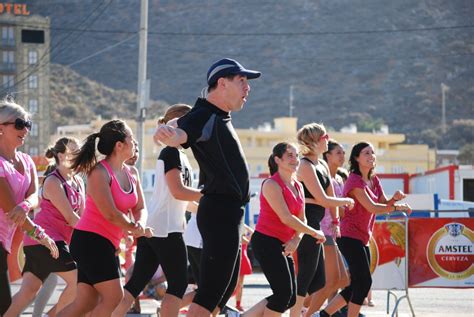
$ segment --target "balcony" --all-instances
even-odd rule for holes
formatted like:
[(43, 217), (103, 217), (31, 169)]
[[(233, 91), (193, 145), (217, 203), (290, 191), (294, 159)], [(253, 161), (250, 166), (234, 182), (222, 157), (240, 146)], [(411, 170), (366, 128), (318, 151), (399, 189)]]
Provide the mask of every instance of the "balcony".
[(0, 73), (15, 73), (16, 69), (16, 64), (14, 63), (7, 63), (4, 62), (0, 63)]

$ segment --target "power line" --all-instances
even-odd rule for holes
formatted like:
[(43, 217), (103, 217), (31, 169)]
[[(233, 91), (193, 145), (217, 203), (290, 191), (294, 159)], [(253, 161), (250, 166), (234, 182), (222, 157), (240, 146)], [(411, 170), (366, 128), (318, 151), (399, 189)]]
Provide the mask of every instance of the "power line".
[[(323, 31), (311, 31), (279, 32), (208, 32), (181, 32), (159, 31), (149, 31), (148, 35), (180, 36), (227, 36), (231, 37), (236, 36), (311, 36), (338, 35), (371, 34), (383, 33), (382, 34), (396, 33), (419, 32), (454, 30), (473, 29), (474, 25), (470, 24), (466, 25), (440, 26), (414, 28), (392, 29), (357, 30), (345, 30)], [(90, 29), (84, 30), (79, 28), (65, 27), (49, 27), (45, 24), (44, 28), (56, 31), (72, 32), (81, 31), (87, 33), (125, 34), (133, 34), (138, 31), (97, 29)], [(33, 28), (38, 26), (26, 24), (18, 23), (15, 25), (20, 25)]]
[[(43, 62), (48, 55), (49, 52), (50, 57), (56, 48), (69, 37), (72, 33), (66, 35), (57, 42), (52, 48), (45, 50), (44, 54), (40, 57), (38, 63), (32, 65), (24, 69), (24, 70), (15, 76), (18, 78), (25, 73), (30, 72), (22, 79), (17, 80), (17, 82), (8, 88), (14, 88), (25, 80), (33, 73), (39, 70), (45, 66)], [(81, 27), (106, 0), (102, 0), (104, 1), (94, 8), (81, 23), (79, 23), (78, 27)], [(0, 95), (4, 93), (5, 89), (0, 92)], [(7, 84), (11, 83), (9, 80)], [(13, 81), (14, 83), (14, 78)]]
[[(30, 75), (39, 70), (50, 64), (50, 61), (46, 61), (42, 65), (41, 62), (47, 56), (48, 50), (43, 55), (40, 61), (26, 76), (21, 79), (17, 80), (15, 84), (10, 87), (3, 89), (0, 93), (0, 95), (4, 94), (9, 89), (13, 88), (19, 85), (29, 78)], [(110, 0), (93, 19), (88, 25), (93, 25), (97, 20), (105, 11), (109, 7), (113, 0)], [(86, 23), (88, 19), (92, 16), (101, 5), (105, 3), (105, 0), (93, 9), (88, 16), (81, 22), (79, 26), (81, 26)], [(58, 54), (62, 52), (66, 49), (70, 47), (84, 32), (85, 28), (75, 37), (75, 39), (66, 46), (60, 49), (59, 52), (54, 52)], [(57, 43), (51, 50), (50, 59), (53, 57), (53, 51), (58, 47), (60, 43)], [(62, 42), (74, 33), (71, 33), (62, 38), (60, 42)], [(18, 77), (22, 74), (29, 70), (27, 68), (16, 76)]]
[(112, 49), (133, 38), (137, 36), (137, 34), (134, 34), (129, 37), (125, 39), (107, 47), (92, 54), (76, 61), (67, 65), (69, 67), (70, 67), (77, 64), (96, 56), (107, 51)]

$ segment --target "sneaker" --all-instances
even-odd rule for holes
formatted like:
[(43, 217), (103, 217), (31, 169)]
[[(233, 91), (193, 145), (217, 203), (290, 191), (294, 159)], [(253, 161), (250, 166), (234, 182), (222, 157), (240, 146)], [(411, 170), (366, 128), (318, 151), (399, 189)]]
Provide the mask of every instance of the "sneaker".
[(239, 312), (243, 312), (246, 310), (240, 305), (235, 306), (235, 307)]
[(375, 305), (374, 301), (372, 299), (368, 301), (368, 306), (370, 307), (374, 307)]
[(227, 310), (225, 314), (226, 317), (240, 317), (241, 313), (240, 315), (240, 312), (232, 310)]
[(312, 314), (311, 317), (330, 317), (330, 316), (326, 311), (322, 310), (323, 311), (318, 311)]

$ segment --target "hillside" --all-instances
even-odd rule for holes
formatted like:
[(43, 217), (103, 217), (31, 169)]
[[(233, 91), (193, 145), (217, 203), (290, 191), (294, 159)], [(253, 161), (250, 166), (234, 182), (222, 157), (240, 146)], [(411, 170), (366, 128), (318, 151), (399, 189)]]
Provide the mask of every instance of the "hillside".
[[(83, 124), (89, 122), (99, 115), (107, 119), (115, 117), (122, 118), (134, 118), (136, 113), (136, 94), (126, 90), (116, 90), (82, 76), (69, 68), (58, 64), (52, 64), (51, 67), (50, 89), (52, 126), (53, 129), (60, 125), (75, 124)], [(150, 104), (150, 114), (156, 116), (164, 109), (164, 103), (153, 101)]]
[[(207, 68), (212, 62), (224, 56), (236, 58), (246, 66), (263, 71), (262, 78), (251, 83), (252, 89), (246, 109), (234, 115), (235, 126), (245, 128), (271, 121), (273, 117), (287, 115), (290, 85), (294, 87), (294, 115), (298, 116), (300, 125), (312, 121), (322, 122), (336, 129), (353, 122), (368, 129), (382, 122), (389, 124), (391, 132), (406, 133), (410, 143), (428, 143), (439, 148), (457, 148), (472, 141), (474, 136), (474, 28), (472, 24), (474, 1), (408, 0), (290, 0), (286, 1), (250, 0), (235, 1), (225, 0), (149, 0), (148, 74), (151, 81), (151, 98), (169, 103), (184, 102), (192, 104), (204, 85)], [(111, 1), (73, 0), (63, 1), (43, 0), (29, 0), (30, 12), (51, 17), (53, 44), (65, 50), (52, 50), (52, 62), (67, 65), (126, 39), (139, 29), (139, 1), (117, 0)], [(134, 37), (112, 49), (73, 66), (77, 73), (124, 93), (120, 99), (129, 100), (125, 91), (136, 91), (138, 38)], [(77, 99), (79, 104), (89, 105), (89, 109), (78, 113), (85, 116), (93, 111), (113, 114), (105, 98), (94, 98), (97, 104), (91, 105), (81, 96), (70, 96), (66, 103)], [(441, 135), (441, 82), (450, 87), (446, 100), (448, 129), (447, 135)], [(132, 115), (133, 103), (123, 111)], [(71, 31), (85, 26), (93, 31)], [(87, 24), (80, 24), (93, 12)], [(75, 110), (69, 105), (65, 115)]]

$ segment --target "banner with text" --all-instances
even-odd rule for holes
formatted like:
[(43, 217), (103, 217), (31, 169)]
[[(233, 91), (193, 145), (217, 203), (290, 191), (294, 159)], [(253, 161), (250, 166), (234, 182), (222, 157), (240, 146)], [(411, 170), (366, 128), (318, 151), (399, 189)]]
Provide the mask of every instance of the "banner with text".
[(469, 288), (474, 287), (474, 280), (473, 276), (474, 270), (473, 260), (474, 260), (473, 248), (474, 232), (473, 234), (474, 223), (474, 219), (468, 218), (422, 218), (418, 219), (410, 219), (409, 224), (409, 287), (438, 287)]

